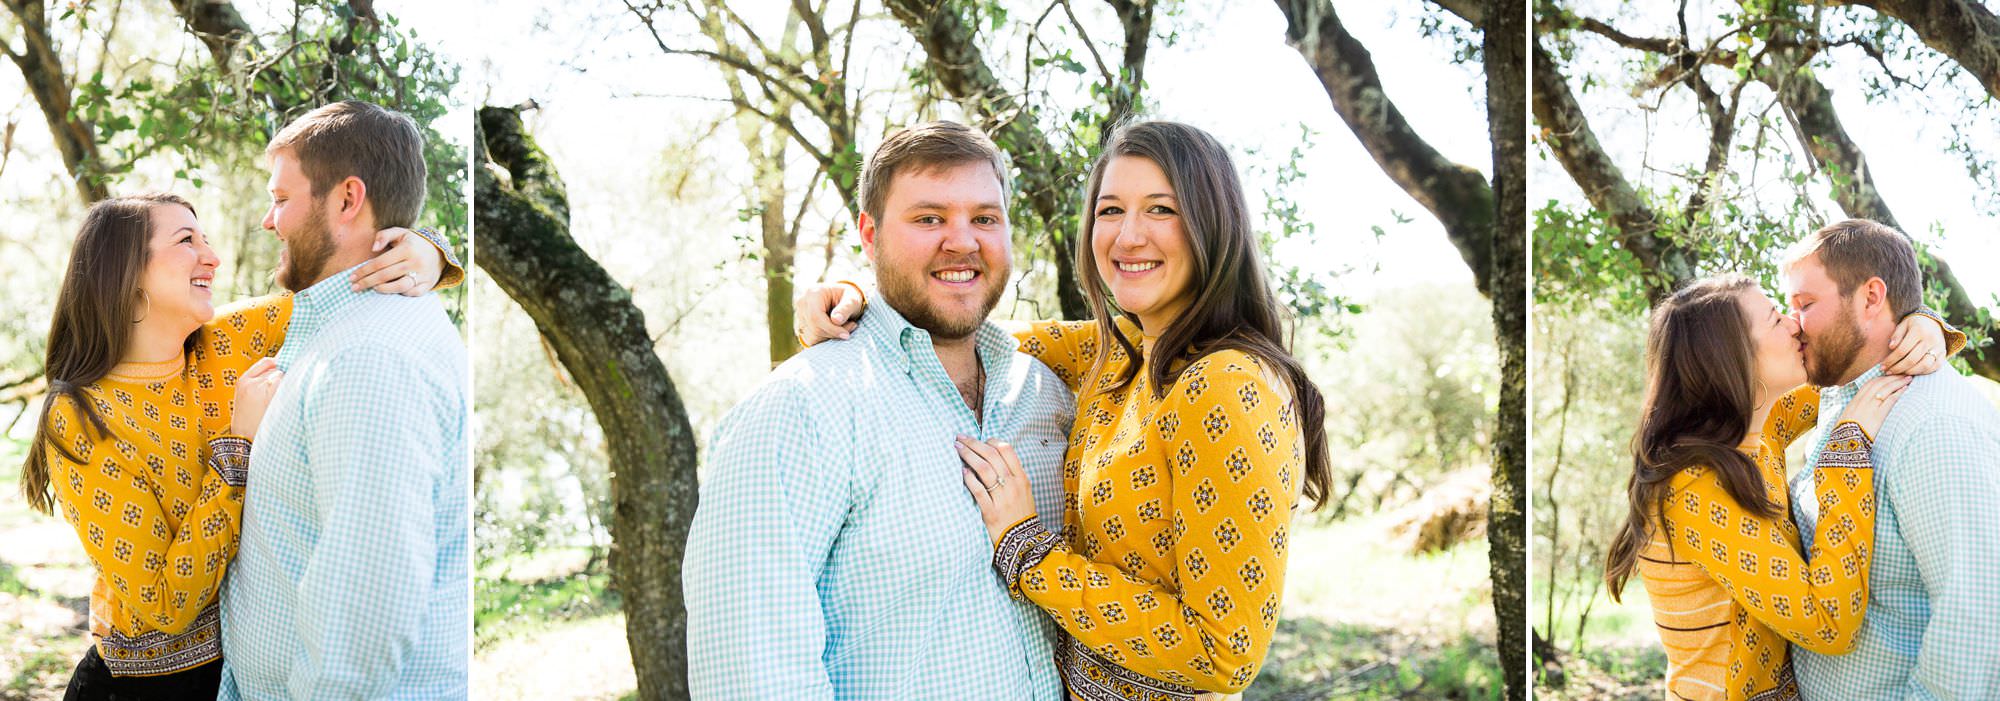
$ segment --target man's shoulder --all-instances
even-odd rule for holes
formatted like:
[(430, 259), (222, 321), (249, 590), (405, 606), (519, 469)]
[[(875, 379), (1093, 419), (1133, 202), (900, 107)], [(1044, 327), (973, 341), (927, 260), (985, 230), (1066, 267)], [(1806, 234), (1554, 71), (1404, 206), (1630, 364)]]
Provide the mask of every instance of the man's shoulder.
[(1885, 451), (1896, 462), (1882, 475), (1897, 482), (1930, 480), (1937, 475), (1937, 470), (1954, 470), (1952, 456), (1974, 457), (1983, 449), (1978, 446), (2000, 442), (2000, 410), (1972, 384), (1970, 380), (1949, 369), (1917, 378), (1890, 412), (1877, 437), (1877, 451)]
[(1886, 440), (1892, 440), (1895, 434), (1904, 433), (1915, 435), (1950, 429), (1954, 426), (2000, 431), (2000, 410), (1974, 386), (1973, 381), (1950, 367), (1935, 373), (1917, 377), (1892, 409), (1883, 427)]
[(424, 357), (454, 349), (460, 354), (464, 354), (464, 343), (439, 298), (434, 294), (412, 297), (369, 292), (351, 308), (329, 323), (316, 335), (316, 340), (329, 347), (376, 346), (412, 357)]

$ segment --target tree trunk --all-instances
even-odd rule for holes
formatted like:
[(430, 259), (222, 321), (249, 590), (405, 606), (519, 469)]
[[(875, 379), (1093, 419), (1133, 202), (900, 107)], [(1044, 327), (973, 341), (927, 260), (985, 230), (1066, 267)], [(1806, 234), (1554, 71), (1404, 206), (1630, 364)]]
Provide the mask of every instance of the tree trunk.
[(795, 250), (794, 230), (786, 222), (784, 168), (785, 139), (781, 135), (775, 137), (774, 154), (757, 154), (760, 161), (756, 189), (760, 205), (759, 222), (763, 247), (761, 261), (766, 290), (766, 314), (769, 357), (773, 367), (789, 358), (800, 350), (793, 328), (794, 264)]
[(697, 497), (695, 437), (680, 398), (654, 347), (643, 317), (626, 290), (576, 244), (569, 232), (566, 191), (553, 166), (525, 132), (517, 111), (482, 106), (477, 119), (476, 225), (479, 232), (477, 263), (528, 314), (586, 396), (605, 437), (612, 473), (613, 513), (612, 581), (622, 598), (627, 636), (638, 681), (638, 699), (688, 699), (685, 611), (679, 567)]
[(974, 28), (965, 24), (962, 12), (941, 0), (885, 0), (885, 5), (925, 50), (928, 67), (946, 90), (1011, 157), (1019, 176), (1015, 182), (1016, 196), (1024, 198), (1052, 243), (1059, 305), (1064, 319), (1084, 319), (1092, 317), (1075, 272), (1076, 239), (1079, 234), (1078, 204), (1082, 180), (1032, 118), (1032, 114), (996, 78), (977, 45)]
[(87, 205), (109, 197), (108, 181), (94, 136), (96, 130), (74, 112), (72, 100), (75, 87), (65, 72), (48, 25), (48, 9), (42, 0), (5, 0), (5, 5), (15, 16), (23, 33), (23, 51), (16, 55), (11, 49), (0, 46), (21, 71), (25, 83), (42, 111), (49, 130), (81, 200)]
[(1490, 286), (1501, 380), (1493, 447), (1491, 504), (1488, 518), (1489, 560), (1498, 635), (1497, 648), (1509, 701), (1524, 701), (1529, 684), (1524, 666), (1528, 648), (1525, 574), (1527, 565), (1526, 481), (1526, 330), (1527, 304), (1525, 233), (1527, 227), (1525, 159), (1527, 38), (1524, 0), (1493, 0), (1488, 3), (1482, 34), (1487, 90), (1487, 104), (1494, 169), (1492, 196), (1497, 205), (1491, 238)]

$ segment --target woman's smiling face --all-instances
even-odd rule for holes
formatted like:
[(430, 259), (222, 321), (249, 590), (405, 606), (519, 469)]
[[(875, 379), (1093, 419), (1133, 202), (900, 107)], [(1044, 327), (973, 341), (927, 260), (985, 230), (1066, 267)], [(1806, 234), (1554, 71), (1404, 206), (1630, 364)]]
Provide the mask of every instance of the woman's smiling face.
[(1119, 307), (1138, 316), (1146, 335), (1158, 335), (1191, 304), (1193, 295), (1194, 260), (1179, 201), (1165, 171), (1152, 160), (1138, 156), (1118, 156), (1106, 164), (1093, 210), (1091, 244), (1098, 275), (1104, 280)]
[(147, 262), (141, 276), (140, 288), (145, 294), (140, 302), (137, 321), (158, 318), (160, 322), (188, 327), (189, 332), (215, 317), (210, 286), (220, 261), (208, 244), (192, 211), (179, 205), (161, 204), (152, 207)]

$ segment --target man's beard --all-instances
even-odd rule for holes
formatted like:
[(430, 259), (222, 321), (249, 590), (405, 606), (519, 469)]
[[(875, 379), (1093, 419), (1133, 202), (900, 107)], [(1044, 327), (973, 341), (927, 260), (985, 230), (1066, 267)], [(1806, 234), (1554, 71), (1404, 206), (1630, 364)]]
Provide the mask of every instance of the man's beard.
[(1806, 368), (1809, 382), (1815, 386), (1828, 387), (1843, 384), (1849, 370), (1865, 344), (1852, 309), (1841, 303), (1842, 313), (1819, 334), (1820, 338), (1807, 340)]
[(282, 239), (284, 261), (276, 272), (279, 285), (293, 292), (301, 291), (321, 280), (327, 263), (335, 252), (330, 229), (326, 223), (324, 200), (315, 202), (304, 223), (296, 230), (285, 234)]
[[(955, 319), (947, 317), (947, 312), (933, 307), (925, 290), (929, 275), (920, 269), (914, 276), (878, 268), (878, 283), (885, 301), (914, 326), (930, 333), (935, 339), (956, 340), (970, 336), (979, 329), (1004, 292), (1004, 283), (989, 283), (989, 291), (976, 313), (964, 318)], [(1010, 271), (1004, 264), (997, 270), (982, 269), (975, 261), (974, 266), (982, 280), (992, 275), (1003, 282)]]

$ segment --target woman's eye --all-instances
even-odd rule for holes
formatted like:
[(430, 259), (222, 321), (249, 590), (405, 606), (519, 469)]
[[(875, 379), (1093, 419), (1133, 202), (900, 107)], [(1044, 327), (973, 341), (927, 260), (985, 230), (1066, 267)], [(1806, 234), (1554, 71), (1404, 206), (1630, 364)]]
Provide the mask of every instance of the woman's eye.
[(1102, 217), (1118, 215), (1123, 213), (1123, 209), (1118, 207), (1106, 207), (1099, 209), (1096, 216)]
[(1149, 212), (1156, 214), (1172, 215), (1177, 213), (1174, 210), (1163, 205), (1156, 205), (1149, 209)]

